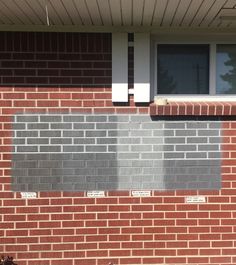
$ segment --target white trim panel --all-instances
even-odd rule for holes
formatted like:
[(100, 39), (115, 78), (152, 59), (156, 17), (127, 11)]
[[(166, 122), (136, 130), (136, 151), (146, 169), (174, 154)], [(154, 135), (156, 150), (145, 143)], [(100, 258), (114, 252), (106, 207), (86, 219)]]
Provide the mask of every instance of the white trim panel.
[(134, 102), (140, 103), (143, 102), (150, 102), (150, 34), (148, 33), (135, 33), (134, 36)]
[(128, 102), (128, 34), (126, 33), (113, 33), (112, 36), (112, 102)]

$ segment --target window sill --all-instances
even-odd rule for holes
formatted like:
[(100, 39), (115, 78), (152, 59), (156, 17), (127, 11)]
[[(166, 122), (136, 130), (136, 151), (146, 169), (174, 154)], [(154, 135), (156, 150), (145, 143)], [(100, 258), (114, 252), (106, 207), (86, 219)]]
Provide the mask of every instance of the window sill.
[(153, 102), (150, 106), (150, 115), (154, 116), (158, 115), (159, 116), (194, 116), (223, 116), (236, 115), (236, 102), (231, 102), (219, 101), (215, 102), (205, 101), (206, 102), (200, 101), (196, 102), (191, 101), (181, 102), (177, 101), (175, 102), (171, 102), (165, 105), (159, 105)]

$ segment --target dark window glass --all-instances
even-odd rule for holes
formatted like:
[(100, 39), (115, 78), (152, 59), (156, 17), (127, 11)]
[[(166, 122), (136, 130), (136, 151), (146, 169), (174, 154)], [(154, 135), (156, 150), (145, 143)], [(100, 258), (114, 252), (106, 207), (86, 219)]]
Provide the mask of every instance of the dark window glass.
[(217, 45), (216, 64), (216, 93), (219, 94), (236, 94), (236, 45), (230, 44), (228, 45)]
[(157, 45), (157, 55), (158, 59), (157, 64), (157, 86), (158, 94), (209, 94), (209, 45), (173, 45)]

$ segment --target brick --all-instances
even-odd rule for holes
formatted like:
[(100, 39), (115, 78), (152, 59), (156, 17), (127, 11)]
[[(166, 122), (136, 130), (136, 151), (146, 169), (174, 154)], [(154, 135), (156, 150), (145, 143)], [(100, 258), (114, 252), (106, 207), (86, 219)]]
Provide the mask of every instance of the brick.
[(222, 256), (220, 257), (209, 257), (210, 261), (210, 265), (211, 264), (217, 263), (216, 264), (222, 263), (226, 264), (231, 262), (231, 258), (229, 257)]
[(186, 262), (186, 258), (178, 257), (173, 258), (167, 257), (166, 256), (165, 261), (166, 263), (171, 264), (180, 264), (178, 263), (182, 264), (185, 264)]
[(75, 265), (96, 265), (97, 263), (96, 264), (96, 259), (81, 259), (83, 260), (78, 259), (80, 260), (75, 260)]
[[(41, 255), (43, 259), (51, 259), (62, 258), (62, 253), (58, 252), (54, 252), (50, 251), (51, 252), (42, 252)], [(59, 263), (58, 260), (53, 260), (53, 262), (55, 265)], [(68, 262), (67, 260), (66, 262)]]
[(189, 152), (185, 154), (187, 155), (186, 156), (187, 160), (189, 157), (190, 159), (197, 158), (195, 159), (200, 158), (207, 158), (207, 153), (205, 152)]
[(37, 244), (33, 245), (30, 245), (29, 248), (30, 251), (44, 251), (42, 250), (46, 251), (50, 251), (51, 249), (51, 244)]
[(188, 257), (188, 263), (189, 263), (192, 264), (190, 263), (196, 264), (194, 263), (199, 264), (203, 263), (208, 264), (209, 258), (207, 257)]
[[(13, 107), (34, 107), (36, 106), (36, 102), (32, 100), (15, 100), (13, 105), (15, 106)], [(1, 102), (0, 104), (1, 106)]]
[(155, 255), (158, 256), (176, 256), (176, 250), (174, 250), (168, 249), (170, 250), (166, 249), (165, 250), (163, 249), (157, 249), (159, 250), (155, 250)]

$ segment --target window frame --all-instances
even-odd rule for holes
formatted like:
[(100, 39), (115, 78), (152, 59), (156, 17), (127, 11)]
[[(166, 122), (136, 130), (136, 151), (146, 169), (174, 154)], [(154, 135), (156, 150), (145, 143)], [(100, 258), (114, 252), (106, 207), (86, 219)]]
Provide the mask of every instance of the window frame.
[[(232, 98), (236, 98), (236, 94), (216, 94), (216, 59), (217, 55), (216, 52), (218, 44), (226, 45), (228, 44), (232, 44), (236, 45), (236, 40), (230, 40), (224, 41), (216, 39), (217, 40), (203, 41), (198, 41), (193, 39), (198, 38), (203, 38), (202, 36), (194, 36), (192, 41), (185, 41), (186, 35), (184, 39), (180, 41), (178, 40), (166, 40), (168, 41), (160, 40), (154, 40), (153, 42), (152, 49), (154, 56), (153, 55), (154, 60), (153, 71), (154, 72), (153, 77), (154, 98), (158, 97), (171, 99), (176, 100), (188, 100), (190, 99), (194, 101), (202, 98), (210, 100), (217, 100), (222, 99), (228, 101), (232, 101)], [(157, 61), (158, 57), (157, 50), (157, 46), (160, 44), (169, 45), (173, 44), (174, 45), (188, 45), (195, 44), (193, 45), (202, 44), (209, 45), (209, 94), (158, 94), (157, 77), (158, 79), (157, 72)], [(207, 39), (205, 35), (203, 39)], [(222, 35), (221, 38), (225, 38)]]

